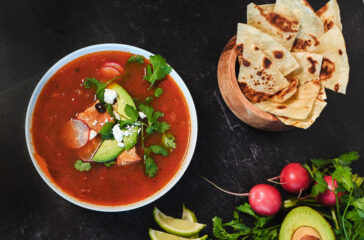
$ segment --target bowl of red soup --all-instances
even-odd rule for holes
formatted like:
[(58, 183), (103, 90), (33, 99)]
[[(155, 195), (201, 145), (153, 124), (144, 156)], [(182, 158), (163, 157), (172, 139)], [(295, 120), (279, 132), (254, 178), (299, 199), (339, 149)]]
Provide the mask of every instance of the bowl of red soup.
[(65, 199), (84, 208), (106, 212), (123, 211), (138, 208), (156, 200), (170, 190), (184, 174), (192, 158), (197, 138), (197, 117), (193, 100), (183, 81), (162, 56), (153, 54), (139, 48), (121, 44), (102, 44), (83, 48), (64, 57), (48, 70), (36, 87), (30, 100), (27, 111), (25, 129), (27, 145), (34, 166), (45, 182), (57, 193)]

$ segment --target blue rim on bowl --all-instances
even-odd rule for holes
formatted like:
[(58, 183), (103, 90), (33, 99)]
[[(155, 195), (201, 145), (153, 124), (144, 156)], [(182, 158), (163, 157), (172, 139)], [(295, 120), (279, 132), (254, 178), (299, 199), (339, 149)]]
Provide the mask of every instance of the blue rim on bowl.
[(71, 53), (60, 60), (49, 69), (41, 79), (37, 85), (32, 95), (27, 108), (25, 123), (25, 131), (27, 147), (32, 161), (38, 173), (51, 189), (55, 191), (59, 195), (70, 202), (81, 207), (97, 211), (108, 212), (117, 212), (135, 209), (146, 205), (158, 199), (168, 192), (179, 180), (182, 176), (191, 162), (197, 141), (197, 134), (198, 130), (196, 109), (191, 95), (187, 87), (181, 78), (173, 68), (170, 74), (182, 92), (187, 104), (189, 112), (191, 125), (189, 142), (187, 150), (181, 165), (177, 172), (169, 182), (157, 192), (142, 200), (130, 204), (115, 206), (106, 206), (89, 203), (78, 199), (65, 192), (44, 173), (34, 155), (35, 153), (34, 147), (32, 143), (32, 135), (31, 130), (33, 113), (38, 97), (48, 80), (61, 68), (68, 63), (80, 57), (91, 53), (105, 51), (112, 51), (129, 52), (134, 54), (141, 55), (148, 59), (153, 54), (145, 50), (133, 46), (121, 44), (99, 44), (83, 48)]

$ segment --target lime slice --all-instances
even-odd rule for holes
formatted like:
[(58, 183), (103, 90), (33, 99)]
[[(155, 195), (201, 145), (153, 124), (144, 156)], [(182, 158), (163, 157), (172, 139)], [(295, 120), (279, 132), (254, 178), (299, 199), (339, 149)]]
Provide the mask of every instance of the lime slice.
[(182, 220), (186, 220), (192, 222), (197, 223), (197, 219), (194, 213), (194, 212), (189, 209), (184, 206), (186, 205), (183, 205), (183, 207)]
[(196, 223), (185, 220), (172, 218), (172, 217), (167, 216), (161, 212), (155, 207), (153, 211), (153, 215), (155, 220), (162, 229), (169, 233), (170, 233), (185, 237), (189, 237), (194, 235), (200, 232), (205, 226), (205, 224)]
[(181, 237), (174, 235), (151, 229), (149, 229), (149, 235), (152, 240), (206, 240), (208, 236), (206, 235), (202, 236), (204, 237), (198, 238), (189, 239), (187, 238)]

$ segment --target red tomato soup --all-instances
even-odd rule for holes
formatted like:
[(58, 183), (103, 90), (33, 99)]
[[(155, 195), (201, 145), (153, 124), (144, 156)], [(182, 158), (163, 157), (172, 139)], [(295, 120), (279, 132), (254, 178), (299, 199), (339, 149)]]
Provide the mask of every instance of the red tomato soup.
[[(158, 191), (170, 181), (180, 167), (188, 147), (190, 135), (190, 119), (187, 104), (181, 91), (169, 74), (165, 79), (157, 81), (150, 91), (150, 83), (143, 79), (148, 62), (141, 63), (126, 63), (133, 54), (116, 51), (104, 51), (83, 56), (69, 63), (56, 72), (46, 84), (40, 94), (34, 109), (32, 125), (31, 129), (35, 151), (35, 156), (43, 171), (65, 192), (80, 200), (94, 204), (112, 206), (133, 203), (144, 199)], [(136, 105), (147, 97), (154, 95), (155, 88), (163, 88), (163, 93), (159, 98), (155, 97), (149, 104), (157, 111), (163, 112), (165, 116), (159, 119), (166, 122), (170, 125), (169, 131), (175, 137), (176, 147), (168, 156), (154, 154), (153, 158), (158, 166), (158, 172), (153, 178), (146, 176), (145, 167), (143, 160), (137, 163), (121, 166), (114, 165), (107, 167), (100, 163), (91, 163), (91, 170), (81, 172), (75, 169), (75, 161), (79, 159), (75, 149), (69, 148), (62, 139), (62, 127), (71, 119), (76, 118), (78, 114), (94, 104), (96, 99), (94, 88), (87, 89), (82, 85), (87, 77), (94, 77), (100, 81), (109, 80), (100, 66), (107, 62), (115, 62), (124, 68), (123, 77), (114, 81), (123, 87), (134, 99)], [(161, 134), (154, 132), (144, 142), (145, 146), (161, 145)], [(140, 137), (138, 137), (137, 150), (142, 160), (143, 158)]]

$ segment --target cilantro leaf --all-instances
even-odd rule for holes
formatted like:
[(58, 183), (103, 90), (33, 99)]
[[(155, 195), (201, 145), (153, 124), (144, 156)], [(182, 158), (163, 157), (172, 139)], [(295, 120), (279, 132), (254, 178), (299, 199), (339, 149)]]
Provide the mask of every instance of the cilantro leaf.
[(158, 145), (151, 145), (149, 148), (153, 153), (165, 156), (168, 156), (168, 153), (162, 146)]
[(136, 62), (142, 64), (144, 63), (144, 57), (140, 55), (133, 55), (135, 56), (131, 56), (128, 60), (127, 62), (129, 63)]
[(140, 111), (147, 115), (148, 120), (151, 119), (154, 111), (153, 107), (152, 107), (149, 105), (140, 104), (139, 107)]
[(350, 151), (352, 152), (349, 152), (345, 154), (340, 155), (338, 158), (339, 165), (340, 164), (346, 166), (350, 165), (353, 161), (355, 161), (359, 159), (359, 155), (358, 152), (354, 151)]
[(130, 119), (131, 119), (135, 122), (137, 121), (139, 116), (138, 113), (135, 108), (128, 104), (125, 107), (125, 112)]
[(79, 171), (81, 172), (86, 171), (92, 170), (91, 169), (91, 164), (88, 162), (84, 162), (81, 160), (77, 160), (74, 165), (74, 168)]
[(170, 133), (166, 133), (162, 135), (162, 142), (163, 146), (167, 149), (169, 149), (169, 151), (171, 151), (176, 148), (175, 137)]
[(86, 79), (83, 84), (85, 88), (89, 88), (94, 87), (96, 88), (96, 95), (98, 100), (103, 104), (104, 102), (104, 95), (105, 89), (107, 86), (108, 85), (99, 81), (95, 78), (86, 78)]
[(146, 69), (147, 74), (143, 78), (151, 84), (150, 88), (154, 85), (156, 81), (165, 78), (167, 74), (169, 74), (172, 69), (166, 62), (166, 59), (159, 55), (155, 55), (150, 57), (150, 59), (151, 65), (148, 65)]
[(149, 155), (144, 155), (145, 171), (145, 172), (147, 176), (152, 178), (157, 174), (158, 168), (152, 157), (148, 156)]
[(103, 140), (113, 139), (111, 138), (113, 138), (112, 129), (114, 125), (114, 123), (110, 122), (106, 122), (108, 123), (105, 123), (102, 127), (100, 131), (100, 134)]
[(319, 159), (311, 159), (311, 162), (318, 167), (323, 167), (329, 165), (331, 162), (330, 158), (329, 160)]
[(318, 196), (317, 195), (326, 191), (327, 188), (328, 190), (328, 186), (321, 173), (322, 172), (315, 172), (314, 179), (315, 180), (317, 184), (316, 184), (312, 187), (311, 194), (314, 197)]
[(332, 175), (332, 177), (342, 184), (342, 185), (349, 193), (354, 186), (354, 184), (352, 180), (352, 175), (351, 168), (350, 168), (346, 166), (341, 166), (339, 165), (334, 167), (336, 168)]
[(115, 161), (112, 161), (108, 162), (104, 163), (104, 164), (106, 167), (110, 167), (115, 164), (117, 163)]
[(159, 122), (158, 120), (159, 118), (164, 116), (164, 114), (158, 111), (154, 112), (154, 108), (148, 105), (140, 104), (139, 107), (140, 111), (142, 111), (147, 117), (148, 121), (148, 125), (146, 129), (146, 133), (149, 134), (150, 134), (156, 131), (160, 133), (165, 133), (170, 127), (170, 125), (168, 123), (164, 122)]
[(241, 212), (249, 215), (252, 216), (257, 219), (258, 217), (258, 216), (253, 210), (250, 205), (251, 204), (245, 203), (243, 204), (245, 205), (241, 205), (237, 207), (236, 206), (236, 210), (240, 211)]
[(158, 98), (163, 94), (163, 89), (161, 88), (157, 88), (154, 93), (154, 96)]
[(147, 103), (151, 102), (154, 98), (151, 96), (145, 98), (145, 102)]

